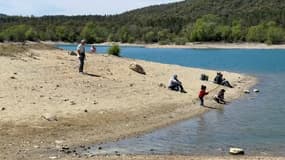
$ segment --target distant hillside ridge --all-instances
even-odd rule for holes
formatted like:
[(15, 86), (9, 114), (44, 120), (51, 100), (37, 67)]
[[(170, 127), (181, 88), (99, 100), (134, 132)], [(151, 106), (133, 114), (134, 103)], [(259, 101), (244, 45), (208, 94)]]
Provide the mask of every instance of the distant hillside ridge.
[(118, 15), (108, 15), (104, 16), (96, 15), (68, 16), (49, 16), (37, 17), (7, 16), (0, 16), (0, 41), (17, 41), (32, 40), (30, 41), (44, 40), (74, 42), (84, 38), (90, 43), (97, 43), (109, 41), (128, 43), (149, 43), (170, 44), (178, 44), (182, 45), (188, 42), (203, 41), (244, 42), (258, 42), (272, 44), (284, 43), (285, 39), (285, 5), (284, 0), (189, 0), (178, 2), (151, 6), (126, 12)]

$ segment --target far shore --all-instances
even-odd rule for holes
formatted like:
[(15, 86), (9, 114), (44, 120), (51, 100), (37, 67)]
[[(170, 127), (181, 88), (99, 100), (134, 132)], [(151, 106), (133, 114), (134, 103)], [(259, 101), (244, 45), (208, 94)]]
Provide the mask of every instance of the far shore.
[[(117, 44), (121, 46), (137, 47), (154, 48), (169, 48), (194, 49), (285, 49), (285, 44), (278, 44), (270, 45), (263, 43), (248, 43), (244, 42), (238, 43), (234, 43), (214, 42), (199, 42), (187, 43), (184, 45), (177, 45), (173, 44), (167, 45), (161, 45), (157, 43), (151, 44), (146, 44), (130, 43), (110, 42), (107, 42), (103, 43), (95, 43), (96, 46), (108, 46), (113, 44), (113, 43)], [(42, 41), (42, 43), (55, 45), (60, 44), (71, 44), (76, 45), (77, 43), (56, 42), (49, 41)]]

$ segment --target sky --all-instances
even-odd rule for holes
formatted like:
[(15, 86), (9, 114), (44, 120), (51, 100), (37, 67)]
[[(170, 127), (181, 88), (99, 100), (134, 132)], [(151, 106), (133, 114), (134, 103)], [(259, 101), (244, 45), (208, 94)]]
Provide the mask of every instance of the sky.
[(54, 15), (90, 15), (88, 14), (97, 15), (106, 15), (117, 14), (134, 9), (140, 8), (152, 5), (181, 1), (183, 0), (0, 0), (0, 13), (11, 15), (33, 16)]

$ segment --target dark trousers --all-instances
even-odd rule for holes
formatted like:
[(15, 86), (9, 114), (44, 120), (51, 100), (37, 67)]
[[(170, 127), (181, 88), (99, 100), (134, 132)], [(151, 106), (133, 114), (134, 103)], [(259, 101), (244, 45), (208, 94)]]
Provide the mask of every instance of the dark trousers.
[(200, 101), (200, 105), (203, 106), (204, 106), (204, 98), (203, 97), (199, 97)]
[(80, 63), (79, 68), (79, 72), (83, 72), (84, 66), (84, 64), (85, 56), (80, 56), (79, 59)]
[(169, 86), (169, 89), (177, 91), (184, 91), (184, 89), (182, 85), (177, 83), (178, 84), (172, 84), (172, 86)]

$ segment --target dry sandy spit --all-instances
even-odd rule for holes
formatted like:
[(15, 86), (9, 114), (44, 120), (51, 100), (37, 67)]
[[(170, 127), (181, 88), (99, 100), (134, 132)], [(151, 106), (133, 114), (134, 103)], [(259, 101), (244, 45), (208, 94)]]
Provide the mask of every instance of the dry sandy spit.
[[(88, 145), (113, 140), (143, 133), (201, 114), (211, 109), (199, 107), (197, 96), (201, 84), (207, 85), (210, 94), (206, 99), (206, 105), (220, 109), (223, 107), (213, 103), (212, 96), (222, 87), (209, 82), (199, 81), (201, 73), (209, 75), (212, 80), (217, 71), (188, 68), (175, 65), (169, 65), (103, 55), (88, 55), (86, 63), (86, 75), (82, 75), (77, 72), (78, 61), (76, 57), (68, 55), (66, 51), (29, 49), (27, 56), (7, 57), (0, 57), (0, 149), (0, 159), (23, 160), (52, 159), (79, 159), (79, 158), (59, 152), (59, 148), (63, 145), (71, 147), (81, 145)], [(226, 78), (236, 85), (234, 89), (227, 89), (226, 99), (231, 100), (243, 96), (243, 90), (248, 88), (255, 84), (256, 80), (251, 77), (234, 73), (223, 72)], [(159, 84), (167, 85), (169, 79), (174, 73), (178, 75), (189, 93), (185, 94), (171, 91)], [(202, 157), (162, 156), (124, 156), (120, 157), (92, 157), (96, 159), (198, 159)], [(147, 74), (143, 76), (127, 68), (133, 61), (143, 66)], [(50, 118), (50, 122), (42, 117)], [(80, 159), (92, 159), (85, 157), (81, 157)]]

